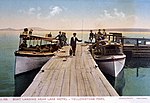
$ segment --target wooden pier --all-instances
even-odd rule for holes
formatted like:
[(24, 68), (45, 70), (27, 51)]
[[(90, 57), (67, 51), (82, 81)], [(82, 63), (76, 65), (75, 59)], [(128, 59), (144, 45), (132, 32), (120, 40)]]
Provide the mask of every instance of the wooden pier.
[(122, 33), (111, 33), (111, 31), (107, 37), (109, 41), (115, 42), (122, 43), (123, 47), (123, 51), (127, 57), (140, 58), (149, 58), (150, 56), (150, 39), (148, 38), (143, 38), (145, 37), (141, 38), (131, 38), (123, 36), (122, 37)]
[(69, 46), (64, 47), (62, 51), (58, 53), (44, 65), (36, 76), (31, 84), (27, 89), (22, 95), (22, 97), (28, 97), (51, 96), (119, 96), (115, 90), (107, 80), (98, 67), (87, 48), (89, 47), (85, 45), (78, 45), (77, 48), (76, 52), (76, 56), (69, 56)]
[(123, 49), (124, 53), (128, 56), (129, 54), (129, 57), (144, 58), (149, 58), (150, 56), (150, 39), (146, 38), (121, 38), (122, 43), (123, 45)]

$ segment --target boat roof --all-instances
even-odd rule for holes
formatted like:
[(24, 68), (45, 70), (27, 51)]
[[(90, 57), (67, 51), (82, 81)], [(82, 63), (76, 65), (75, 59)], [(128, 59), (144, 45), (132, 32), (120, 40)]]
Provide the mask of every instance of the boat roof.
[(32, 36), (24, 35), (20, 35), (20, 38), (24, 38), (26, 40), (41, 40), (50, 41), (57, 40), (55, 38), (51, 37), (47, 37), (36, 35), (30, 35)]

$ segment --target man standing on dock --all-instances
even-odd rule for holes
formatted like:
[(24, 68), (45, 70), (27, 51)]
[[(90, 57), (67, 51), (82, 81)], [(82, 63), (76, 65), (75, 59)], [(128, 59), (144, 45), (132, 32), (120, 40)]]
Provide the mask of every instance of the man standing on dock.
[(94, 32), (93, 34), (92, 30), (90, 30), (89, 39), (91, 43), (92, 43), (94, 36)]
[(79, 41), (77, 42), (82, 42), (82, 40), (80, 40), (76, 37), (76, 33), (73, 33), (73, 37), (71, 37), (71, 39), (70, 43), (73, 55), (74, 56), (75, 56), (76, 46), (76, 42)]

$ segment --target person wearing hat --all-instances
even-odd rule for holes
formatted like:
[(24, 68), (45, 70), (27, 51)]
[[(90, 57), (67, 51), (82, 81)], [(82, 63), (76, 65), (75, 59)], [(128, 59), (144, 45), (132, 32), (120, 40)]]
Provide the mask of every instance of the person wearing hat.
[(23, 31), (22, 35), (28, 35), (28, 28), (24, 28), (24, 31)]
[(77, 42), (82, 42), (82, 40), (80, 40), (76, 37), (76, 33), (73, 33), (73, 37), (71, 37), (71, 39), (70, 44), (73, 56), (75, 56), (76, 46), (76, 42), (79, 41)]
[(33, 29), (30, 29), (29, 34), (29, 36), (32, 36)]

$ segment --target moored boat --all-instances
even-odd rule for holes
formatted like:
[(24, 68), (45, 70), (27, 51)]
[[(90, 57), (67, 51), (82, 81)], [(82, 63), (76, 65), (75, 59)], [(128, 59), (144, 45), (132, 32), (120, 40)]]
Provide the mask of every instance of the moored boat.
[(105, 73), (115, 77), (117, 77), (120, 72), (123, 68), (125, 63), (126, 56), (123, 52), (123, 48), (121, 44), (122, 43), (113, 42), (115, 41), (111, 42), (107, 40), (101, 40), (97, 42), (96, 43), (94, 49), (93, 48), (92, 53), (93, 57), (101, 70), (101, 71), (105, 72)]
[(94, 58), (98, 65), (100, 69), (104, 72), (113, 76), (117, 77), (117, 76), (123, 68), (124, 67), (126, 55), (123, 54), (121, 50), (122, 47), (118, 44), (110, 43), (111, 44), (102, 45), (100, 49), (101, 49), (101, 54), (99, 53), (94, 53)]
[(15, 75), (17, 75), (25, 72), (30, 71), (34, 69), (37, 69), (42, 67), (54, 54), (53, 52), (59, 49), (58, 48), (57, 40), (53, 39), (55, 38), (49, 37), (43, 37), (37, 36), (31, 35), (33, 36), (25, 35), (20, 35), (20, 39), (19, 48), (16, 52), (15, 50), (15, 57), (16, 61), (15, 68)]

